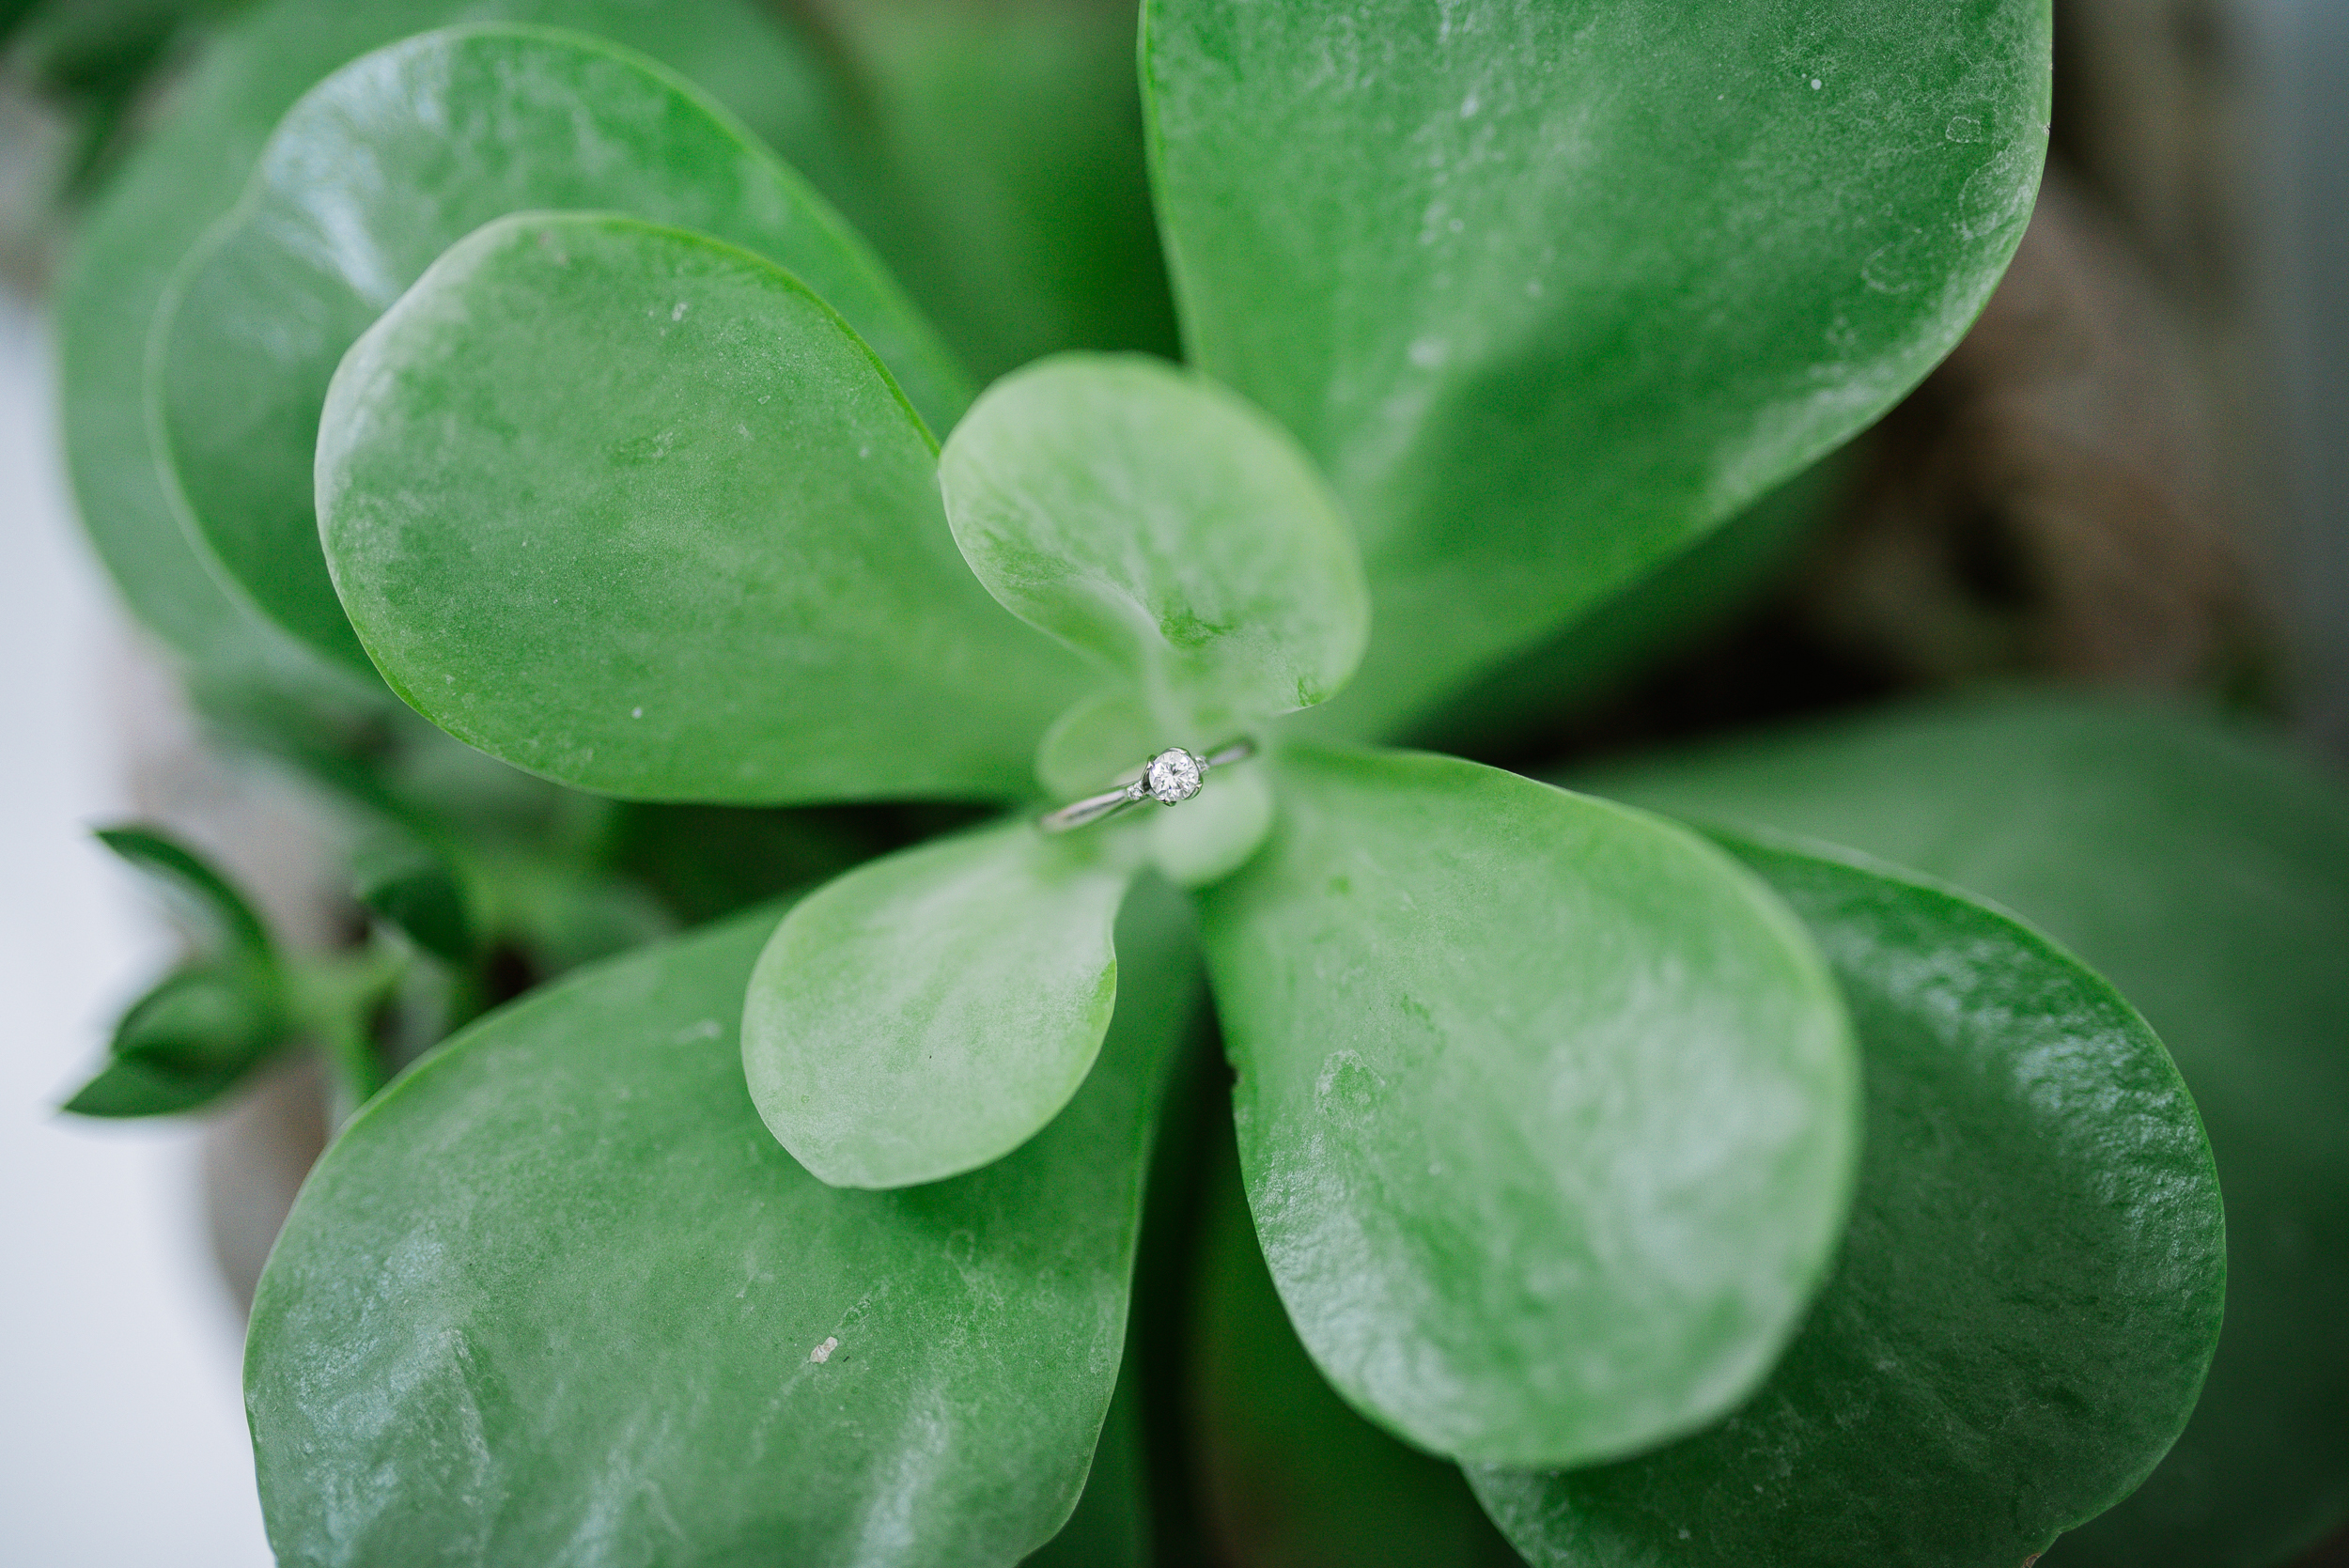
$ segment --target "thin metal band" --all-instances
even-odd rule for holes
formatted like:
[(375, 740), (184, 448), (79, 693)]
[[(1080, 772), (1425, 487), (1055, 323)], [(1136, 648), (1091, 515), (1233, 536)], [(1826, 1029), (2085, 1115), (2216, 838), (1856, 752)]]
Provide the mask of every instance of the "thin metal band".
[[(1118, 787), (1069, 803), (1043, 815), (1038, 826), (1046, 832), (1066, 831), (1116, 815), (1152, 798), (1144, 781), (1147, 764), (1129, 774)], [(1214, 768), (1244, 760), (1254, 753), (1254, 745), (1248, 737), (1240, 737), (1198, 759), (1201, 780)]]
[(1116, 815), (1147, 798), (1139, 782), (1135, 784), (1075, 801), (1047, 814), (1040, 819), (1039, 826), (1046, 832), (1066, 831)]

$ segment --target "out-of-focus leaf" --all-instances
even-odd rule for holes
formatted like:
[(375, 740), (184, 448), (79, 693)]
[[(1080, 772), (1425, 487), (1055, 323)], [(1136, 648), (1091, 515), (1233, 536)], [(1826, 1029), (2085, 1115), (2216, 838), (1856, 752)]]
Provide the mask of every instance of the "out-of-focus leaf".
[(241, 1070), (220, 1068), (187, 1071), (136, 1058), (111, 1058), (96, 1075), (59, 1108), (72, 1114), (101, 1119), (125, 1119), (176, 1114), (202, 1108), (233, 1089), (242, 1076)]
[(1232, 1062), (1240, 1157), (1267, 1260), (1304, 1345), (1348, 1403), (1419, 1446), (1452, 1456), (1527, 1466), (1568, 1465), (1621, 1455), (1712, 1421), (1754, 1389), (1799, 1324), (1842, 1231), (1857, 1149), (1858, 1085), (1851, 1041), (1826, 966), (1791, 912), (1727, 855), (1661, 820), (1440, 756), (1288, 751), (1276, 756), (1280, 822), (1263, 852), (1203, 896), (1203, 929)]
[(41, 4), (43, 0), (0, 0), (0, 46), (12, 44), (28, 16)]
[(175, 910), (194, 928), (194, 934), (219, 947), (254, 955), (267, 955), (271, 944), (261, 921), (240, 893), (211, 865), (187, 847), (157, 830), (131, 825), (97, 831), (96, 837), (111, 850), (143, 873), (170, 898)]
[(1050, 837), (1027, 819), (920, 846), (858, 867), (799, 902), (779, 925), (753, 974), (742, 1014), (743, 1060), (752, 1099), (770, 1131), (811, 1173), (834, 1186), (890, 1188), (937, 1180), (988, 1164), (1020, 1145), (1062, 1110), (1093, 1066), (1118, 992), (1112, 925), (1131, 876), (1094, 836)]
[(927, 420), (945, 429), (969, 400), (961, 376), (862, 243), (814, 192), (715, 103), (652, 60), (583, 35), (500, 24), (438, 30), (364, 55), (310, 89), (272, 132), (242, 201), (181, 266), (158, 317), (151, 373), (160, 446), (197, 535), (238, 593), (318, 650), (366, 667), (320, 555), (313, 499), (316, 435), (329, 378), (350, 343), (447, 247), (490, 219), (521, 210), (607, 209), (711, 235), (763, 256), (797, 276), (872, 345)]
[(116, 1030), (111, 1048), (117, 1056), (190, 1076), (245, 1068), (284, 1037), (286, 1019), (282, 989), (272, 972), (254, 965), (196, 967), (173, 974), (129, 1009)]
[(1517, 653), (1654, 567), (1771, 486), (1872, 422), (1949, 350), (1986, 300), (2025, 227), (2045, 150), (2049, 97), (2048, 0), (1887, 8), (1859, 0), (1756, 0), (1695, 8), (1671, 0), (1250, 5), (1156, 0), (1145, 6), (1143, 65), (1157, 195), (1190, 357), (1284, 421), (1329, 473), (1362, 541), (1380, 631), (1359, 680), (1330, 721), (1388, 733), (1475, 673)]
[(2341, 787), (2256, 737), (2166, 709), (2050, 695), (2013, 694), (1755, 738), (1589, 780), (1596, 787), (1700, 820), (1776, 828), (1852, 846), (1953, 881), (2022, 912), (2109, 978), (2159, 1032), (2201, 1107), (2229, 1217), (2227, 1323), (2199, 1406), (2175, 1448), (2134, 1497), (2052, 1548), (2047, 1568), (2252, 1568), (2287, 1560), (2349, 1514), (2349, 1341), (2339, 1331), (2349, 1307), (2349, 1066), (2341, 1021), (2349, 1012), (2349, 802)]
[(0, 6), (0, 39), (14, 52), (9, 65), (39, 92), (58, 96), (119, 94), (135, 86), (175, 35), (193, 23), (209, 21), (232, 8), (238, 0), (9, 0)]
[(290, 1028), (282, 981), (267, 957), (245, 952), (225, 962), (195, 965), (170, 975), (128, 1008), (114, 1032), (106, 1065), (61, 1107), (70, 1113), (95, 1117), (132, 1117), (172, 1114), (202, 1107), (237, 1086), (246, 1074), (288, 1042)]
[(2158, 1040), (2109, 986), (2039, 935), (1978, 901), (1859, 857), (1793, 842), (1730, 843), (1803, 917), (1834, 965), (1862, 1047), (1868, 1117), (1859, 1188), (1836, 1274), (1764, 1388), (1719, 1426), (1657, 1452), (1608, 1467), (1552, 1475), (1471, 1472), (1493, 1514), (1536, 1568), (1690, 1568), (1790, 1562), (1865, 1568), (2014, 1568), (2135, 1488), (2186, 1424), (2217, 1339), (2225, 1280), (2225, 1232), (2216, 1174), (2192, 1101)]
[(149, 134), (88, 213), (58, 283), (57, 314), (65, 445), (71, 480), (86, 529), (135, 614), (218, 688), (269, 688), (320, 706), (366, 702), (381, 691), (316, 658), (226, 593), (194, 547), (163, 484), (148, 427), (145, 375), (151, 324), (173, 268), (241, 194), (271, 128), (308, 87), (343, 63), (389, 41), (452, 22), (500, 19), (568, 26), (639, 49), (672, 67), (741, 116), (750, 128), (819, 186), (845, 182), (830, 128), (838, 114), (809, 55), (769, 10), (742, 0), (266, 0), (226, 25)]
[(1322, 480), (1290, 438), (1247, 404), (1201, 377), (1144, 358), (1068, 355), (1022, 370), (992, 386), (948, 439), (939, 467), (948, 517), (963, 554), (990, 594), (1021, 619), (1097, 660), (1142, 694), (1167, 744), (1209, 751), (1237, 724), (1317, 704), (1344, 685), (1363, 652), (1371, 613), (1358, 555)]
[(1521, 1559), (1496, 1532), (1456, 1467), (1415, 1452), (1353, 1413), (1321, 1377), (1291, 1327), (1262, 1258), (1233, 1151), (1225, 1141), (1215, 1152), (1194, 1275), (1189, 1389), (1205, 1504), (1224, 1561), (1236, 1568), (1517, 1568)]
[(629, 803), (614, 812), (601, 854), (615, 869), (649, 890), (687, 925), (705, 923), (830, 879), (889, 846), (874, 815), (850, 808), (765, 809)]
[(1534, 724), (1584, 716), (1675, 655), (1703, 647), (1794, 575), (1806, 547), (1817, 538), (1848, 489), (1854, 466), (1844, 453), (1817, 463), (1762, 498), (1684, 552), (1543, 643), (1480, 678), (1423, 715), (1410, 734), (1410, 743), (1432, 750), (1471, 753), (1521, 739)]
[(353, 894), (359, 902), (431, 955), (453, 963), (466, 963), (475, 956), (480, 939), (457, 867), (418, 838), (385, 831), (360, 844), (352, 854)]
[(771, 916), (746, 918), (587, 972), (490, 1017), (412, 1071), (359, 1116), (313, 1173), (261, 1280), (246, 1357), (247, 1397), (272, 1545), (285, 1563), (723, 1561), (958, 1568), (1016, 1563), (1063, 1525), (1083, 1483), (1119, 1367), (1140, 1197), (1161, 1069), (1196, 990), (1179, 911), (1138, 899), (1121, 935), (1130, 1000), (1086, 1089), (1045, 1133), (1011, 1157), (959, 1180), (888, 1194), (828, 1188), (798, 1167), (759, 1123), (744, 1091), (731, 1020)]
[(988, 380), (1046, 354), (1070, 349), (1141, 349), (1173, 357), (1178, 345), (1147, 183), (1134, 63), (1133, 0), (815, 0), (808, 8), (834, 39), (863, 115), (858, 128), (885, 184), (868, 206), (842, 200), (974, 372)]
[(1080, 662), (1004, 613), (969, 574), (940, 510), (934, 444), (868, 348), (800, 282), (762, 259), (709, 239), (609, 214), (520, 214), (491, 223), (452, 249), (351, 349), (331, 385), (319, 438), (318, 501), (327, 558), (350, 622), (396, 691), (443, 729), (506, 761), (555, 781), (620, 797), (758, 803), (893, 796), (1022, 794), (1036, 737), (1084, 685)]

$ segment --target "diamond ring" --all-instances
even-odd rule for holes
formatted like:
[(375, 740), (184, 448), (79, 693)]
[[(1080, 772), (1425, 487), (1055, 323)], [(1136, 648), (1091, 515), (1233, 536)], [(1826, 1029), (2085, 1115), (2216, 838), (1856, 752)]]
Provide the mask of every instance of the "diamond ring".
[(1175, 746), (1157, 753), (1116, 788), (1066, 805), (1042, 816), (1039, 826), (1047, 832), (1064, 831), (1112, 816), (1149, 799), (1170, 807), (1196, 796), (1207, 772), (1213, 768), (1237, 762), (1254, 753), (1253, 742), (1241, 737), (1204, 756)]

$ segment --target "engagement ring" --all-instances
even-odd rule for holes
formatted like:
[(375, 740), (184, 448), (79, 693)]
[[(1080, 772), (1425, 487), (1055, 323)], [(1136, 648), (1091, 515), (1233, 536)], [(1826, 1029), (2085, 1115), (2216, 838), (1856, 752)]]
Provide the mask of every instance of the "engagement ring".
[(1048, 832), (1064, 831), (1109, 817), (1149, 799), (1170, 807), (1196, 796), (1207, 772), (1213, 768), (1243, 760), (1253, 753), (1253, 742), (1242, 737), (1203, 757), (1182, 748), (1170, 748), (1150, 758), (1131, 778), (1112, 790), (1067, 804), (1042, 816), (1039, 826)]

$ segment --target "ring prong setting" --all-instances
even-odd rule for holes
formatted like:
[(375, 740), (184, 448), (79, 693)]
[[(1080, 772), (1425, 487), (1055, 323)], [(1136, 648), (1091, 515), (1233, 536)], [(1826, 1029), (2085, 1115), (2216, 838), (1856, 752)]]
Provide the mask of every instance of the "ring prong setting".
[(1180, 803), (1198, 794), (1208, 765), (1206, 760), (1178, 746), (1161, 752), (1150, 759), (1140, 781), (1142, 795), (1169, 807)]
[(1169, 748), (1153, 756), (1138, 769), (1123, 775), (1116, 787), (1048, 812), (1038, 819), (1038, 827), (1045, 832), (1059, 833), (1112, 816), (1152, 799), (1166, 806), (1177, 805), (1199, 793), (1205, 775), (1212, 768), (1254, 755), (1255, 742), (1244, 736), (1204, 756), (1179, 747)]

